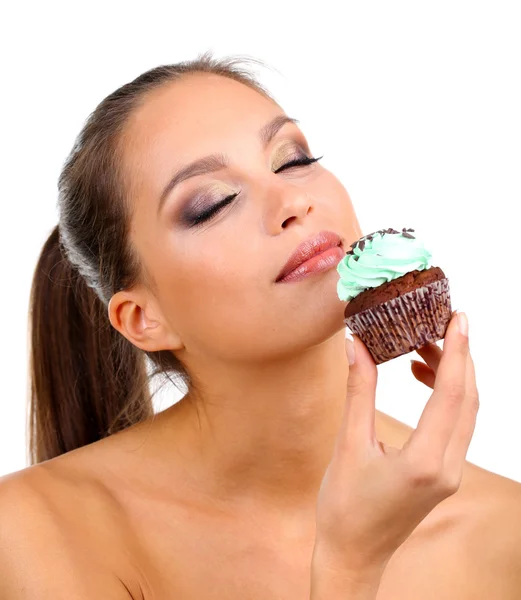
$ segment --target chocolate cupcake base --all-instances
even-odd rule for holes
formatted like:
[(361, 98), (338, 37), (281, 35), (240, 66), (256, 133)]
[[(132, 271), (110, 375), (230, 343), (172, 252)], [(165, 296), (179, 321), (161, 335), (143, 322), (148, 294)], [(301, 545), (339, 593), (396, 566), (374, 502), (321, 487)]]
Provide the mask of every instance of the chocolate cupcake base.
[(439, 267), (432, 267), (422, 270), (413, 270), (397, 278), (382, 284), (374, 288), (367, 289), (348, 302), (344, 315), (345, 318), (368, 309), (404, 294), (416, 288), (425, 286), (432, 282), (446, 277), (444, 271)]
[(444, 338), (452, 313), (449, 283), (448, 277), (432, 282), (350, 316), (344, 319), (345, 324), (357, 335), (369, 350), (377, 365)]

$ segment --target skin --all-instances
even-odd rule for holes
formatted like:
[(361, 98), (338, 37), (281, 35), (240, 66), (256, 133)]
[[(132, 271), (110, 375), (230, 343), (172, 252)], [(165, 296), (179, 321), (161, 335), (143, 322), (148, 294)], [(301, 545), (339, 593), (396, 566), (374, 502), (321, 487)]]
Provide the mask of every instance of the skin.
[[(343, 303), (337, 299), (335, 268), (292, 284), (275, 283), (276, 276), (298, 243), (322, 230), (337, 231), (346, 247), (363, 235), (347, 190), (321, 162), (276, 173), (272, 172), (297, 155), (314, 156), (297, 124), (285, 124), (265, 149), (258, 139), (259, 128), (284, 111), (278, 105), (248, 87), (222, 77), (199, 74), (152, 92), (127, 125), (124, 160), (132, 197), (131, 241), (142, 260), (148, 281), (114, 295), (109, 306), (109, 320), (119, 332), (142, 350), (170, 349), (194, 377), (195, 387), (184, 399), (149, 420), (110, 437), (0, 480), (0, 508), (6, 509), (8, 493), (31, 504), (31, 528), (56, 547), (64, 541), (56, 532), (66, 531), (73, 551), (82, 550), (83, 562), (74, 566), (89, 593), (114, 589), (114, 597), (124, 597), (123, 582), (134, 598), (309, 598), (309, 566), (314, 542), (317, 493), (331, 456), (344, 409), (349, 368), (344, 349)], [(466, 462), (461, 489), (434, 509), (390, 560), (377, 599), (442, 598), (518, 598), (521, 593), (520, 566), (521, 485)], [(156, 209), (162, 189), (179, 166), (214, 151), (229, 155), (230, 168), (184, 181), (171, 194), (159, 216)], [(205, 207), (239, 191), (239, 196), (210, 222), (191, 229), (181, 223), (181, 208), (208, 186), (212, 191)], [(376, 411), (377, 438), (389, 446), (402, 447), (413, 429)], [(413, 376), (432, 389), (442, 350), (435, 343), (416, 352), (426, 362), (412, 366)], [(53, 526), (39, 516), (50, 513), (61, 516)], [(85, 577), (95, 566), (100, 578)], [(85, 514), (98, 528), (86, 527)], [(109, 559), (98, 562), (101, 548)], [(18, 519), (18, 531), (30, 527)]]

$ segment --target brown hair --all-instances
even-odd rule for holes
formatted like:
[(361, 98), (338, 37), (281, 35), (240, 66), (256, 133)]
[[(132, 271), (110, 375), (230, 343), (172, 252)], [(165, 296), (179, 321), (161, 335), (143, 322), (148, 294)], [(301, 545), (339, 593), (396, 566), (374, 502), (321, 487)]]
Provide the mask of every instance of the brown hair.
[[(29, 309), (30, 377), (28, 406), (29, 460), (32, 465), (96, 441), (154, 415), (149, 385), (151, 377), (161, 374), (171, 381), (170, 374), (190, 388), (190, 377), (182, 363), (168, 350), (153, 352), (143, 351), (132, 344), (110, 324), (107, 307), (112, 295), (118, 291), (148, 280), (128, 239), (131, 208), (122, 175), (122, 149), (124, 128), (131, 114), (146, 98), (147, 92), (192, 73), (212, 73), (233, 79), (251, 87), (271, 100), (276, 101), (240, 63), (250, 61), (266, 66), (258, 59), (233, 57), (216, 59), (206, 51), (194, 60), (152, 68), (114, 91), (101, 102), (87, 119), (66, 160), (58, 181), (59, 224), (53, 229), (42, 249), (33, 276)], [(153, 370), (147, 374), (147, 357)]]

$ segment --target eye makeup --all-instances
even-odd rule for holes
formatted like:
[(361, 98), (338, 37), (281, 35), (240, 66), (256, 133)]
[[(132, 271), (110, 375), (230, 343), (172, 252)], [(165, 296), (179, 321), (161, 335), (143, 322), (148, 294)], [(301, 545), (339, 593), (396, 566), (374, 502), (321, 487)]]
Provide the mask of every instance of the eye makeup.
[(215, 192), (207, 195), (202, 191), (202, 195), (196, 198), (193, 202), (189, 202), (183, 209), (181, 215), (181, 222), (183, 226), (190, 228), (208, 220), (233, 200), (239, 193), (235, 193), (227, 196), (223, 199), (223, 195), (218, 196)]
[[(240, 192), (227, 195), (222, 190), (229, 186), (218, 185), (206, 186), (194, 193), (192, 197), (181, 203), (178, 220), (181, 226), (187, 228), (192, 228), (212, 219), (224, 208), (233, 202)], [(275, 147), (272, 157), (272, 172), (277, 174), (287, 170), (296, 170), (305, 169), (322, 158), (322, 156), (317, 158), (312, 157), (307, 141), (301, 132), (297, 132), (297, 139), (285, 139)]]

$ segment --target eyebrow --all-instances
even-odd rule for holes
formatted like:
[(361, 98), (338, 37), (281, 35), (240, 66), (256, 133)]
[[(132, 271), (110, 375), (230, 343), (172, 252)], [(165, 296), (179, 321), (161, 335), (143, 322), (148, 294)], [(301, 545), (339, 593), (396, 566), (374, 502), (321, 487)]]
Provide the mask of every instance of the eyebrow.
[[(187, 179), (196, 176), (220, 170), (224, 168), (228, 167), (229, 163), (225, 155), (219, 153), (206, 156), (196, 160), (180, 168), (169, 181), (163, 190), (160, 197), (158, 205), (157, 212), (159, 214), (168, 196), (175, 186)], [(264, 148), (268, 145), (280, 129), (287, 123), (291, 123), (298, 124), (299, 120), (283, 115), (279, 115), (263, 126), (259, 132), (259, 137)]]

